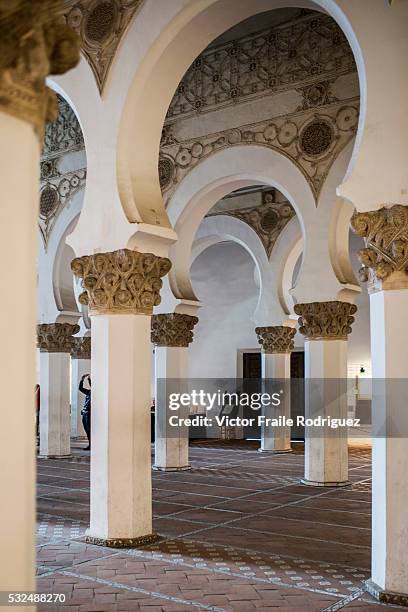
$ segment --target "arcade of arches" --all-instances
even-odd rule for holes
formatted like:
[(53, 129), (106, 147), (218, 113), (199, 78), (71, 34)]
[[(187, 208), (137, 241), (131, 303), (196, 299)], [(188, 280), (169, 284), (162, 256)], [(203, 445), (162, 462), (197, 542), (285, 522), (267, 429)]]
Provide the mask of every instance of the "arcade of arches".
[[(2, 336), (6, 346), (2, 362), (3, 416), (0, 481), (2, 485), (0, 568), (0, 605), (7, 605), (6, 592), (36, 592), (56, 596), (51, 604), (38, 599), (25, 606), (33, 610), (213, 610), (234, 612), (273, 608), (322, 610), (371, 609), (408, 605), (408, 423), (405, 384), (408, 372), (408, 331), (404, 320), (408, 306), (408, 82), (406, 78), (408, 5), (407, 0), (71, 0), (1, 0), (0, 116), (2, 193), (0, 251), (3, 259)], [(272, 429), (259, 420), (207, 421), (200, 406), (181, 402), (177, 415), (194, 421), (168, 427), (174, 412), (166, 394), (169, 389), (280, 390), (283, 398), (276, 407), (262, 407), (261, 417), (281, 419)], [(91, 446), (89, 451), (81, 414), (84, 396), (78, 388), (86, 373), (92, 381)], [(294, 418), (327, 417), (318, 432)], [(348, 427), (330, 428), (329, 418), (350, 419)], [(36, 383), (40, 389), (36, 424), (33, 399)], [(218, 415), (228, 415), (231, 405), (222, 400)], [(249, 417), (242, 406), (234, 415)]]

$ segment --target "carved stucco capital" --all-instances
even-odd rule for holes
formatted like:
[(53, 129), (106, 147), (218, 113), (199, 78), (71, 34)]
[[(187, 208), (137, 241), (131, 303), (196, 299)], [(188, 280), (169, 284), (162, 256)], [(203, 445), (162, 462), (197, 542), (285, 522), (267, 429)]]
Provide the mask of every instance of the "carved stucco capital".
[(279, 353), (290, 353), (294, 348), (294, 337), (296, 333), (296, 329), (288, 326), (267, 326), (265, 327), (256, 327), (255, 331), (257, 335), (259, 344), (260, 344), (264, 353), (274, 354)]
[(37, 345), (41, 352), (57, 353), (71, 353), (74, 344), (76, 339), (72, 336), (80, 331), (79, 325), (67, 323), (53, 323), (51, 324), (41, 324), (37, 325)]
[(176, 347), (188, 347), (193, 340), (193, 330), (198, 321), (198, 317), (179, 313), (171, 313), (169, 314), (158, 314), (152, 316), (151, 335), (152, 343), (157, 346)]
[(162, 286), (162, 279), (172, 267), (169, 259), (157, 256), (151, 253), (142, 253), (126, 249), (115, 251), (80, 257), (75, 259), (71, 263), (71, 268), (74, 275), (82, 279), (82, 287), (85, 291), (78, 297), (81, 304), (88, 305), (90, 314), (152, 314), (153, 307), (160, 303), (160, 290)]
[(348, 335), (352, 330), (351, 326), (354, 321), (353, 315), (357, 312), (357, 306), (348, 302), (336, 301), (330, 301), (326, 302), (318, 302), (299, 304), (295, 304), (294, 309), (295, 313), (300, 316), (299, 321), (300, 326), (299, 331), (304, 335), (307, 340), (347, 340)]
[(369, 283), (371, 290), (408, 288), (408, 205), (395, 205), (389, 207), (383, 207), (378, 210), (360, 213), (355, 211), (351, 219), (351, 227), (354, 232), (365, 239), (366, 248), (360, 250), (358, 255), (363, 266), (359, 272), (360, 281)]
[(91, 336), (81, 337), (74, 338), (74, 342), (71, 351), (71, 358), (76, 359), (91, 359)]
[(64, 6), (63, 0), (0, 0), (0, 110), (32, 124), (40, 140), (42, 141), (45, 122), (56, 118), (58, 108), (55, 94), (45, 84), (45, 78), (50, 74), (63, 74), (78, 63), (80, 55), (80, 38), (62, 22)]

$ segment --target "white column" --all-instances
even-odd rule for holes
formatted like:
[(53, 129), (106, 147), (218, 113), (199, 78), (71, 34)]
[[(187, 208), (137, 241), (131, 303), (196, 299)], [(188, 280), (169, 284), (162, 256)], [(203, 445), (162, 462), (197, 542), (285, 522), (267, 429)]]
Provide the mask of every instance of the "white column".
[(408, 328), (406, 324), (406, 314), (408, 310), (408, 289), (403, 289), (379, 291), (370, 295), (371, 345), (373, 388), (372, 416), (373, 430), (372, 468), (373, 474), (372, 509), (372, 586), (380, 600), (408, 605), (408, 517), (406, 509), (408, 504), (408, 417), (407, 394), (408, 362)]
[(0, 209), (0, 226), (2, 233), (0, 244), (0, 254), (2, 262), (2, 293), (0, 303), (0, 326), (2, 342), (5, 348), (0, 370), (3, 407), (0, 434), (0, 488), (2, 495), (0, 530), (1, 551), (0, 558), (0, 591), (35, 590), (35, 418), (34, 389), (36, 381), (35, 348), (37, 233), (39, 162), (40, 146), (32, 126), (21, 120), (0, 112), (0, 134), (1, 138), (0, 163), (2, 199)]
[(40, 457), (48, 458), (55, 457), (70, 457), (70, 383), (69, 379), (70, 363), (70, 357), (68, 353), (56, 352), (41, 352), (40, 359)]
[(83, 427), (81, 412), (85, 397), (79, 390), (79, 384), (83, 375), (91, 373), (91, 359), (71, 358), (71, 438), (81, 440), (85, 440), (87, 439), (85, 431)]
[(92, 324), (92, 360), (91, 369), (92, 391), (91, 430), (92, 431), (90, 520), (89, 541), (100, 541), (118, 546), (122, 540), (131, 545), (132, 541), (152, 535), (151, 448), (150, 440), (151, 370), (150, 316), (127, 314), (93, 315)]
[[(273, 388), (273, 392), (284, 391), (281, 395), (281, 402), (279, 406), (269, 406), (263, 408), (263, 415), (268, 418), (276, 419), (280, 417), (289, 420), (291, 413), (290, 384), (290, 353), (268, 353), (262, 352), (262, 378), (266, 380), (274, 380), (282, 382), (279, 389), (274, 383)], [(277, 427), (266, 426), (262, 423), (261, 430), (261, 452), (267, 452), (284, 453), (291, 452), (291, 427), (287, 426)], [(272, 385), (267, 383), (266, 392), (272, 391)]]
[(152, 508), (150, 420), (151, 394), (151, 317), (153, 306), (160, 303), (161, 278), (169, 271), (171, 265), (169, 259), (127, 249), (76, 258), (70, 263), (74, 275), (82, 279), (82, 287), (87, 290), (78, 297), (81, 302), (87, 304), (92, 318), (91, 359), (92, 398), (91, 421), (92, 440), (90, 486), (90, 526), (87, 536), (87, 542), (113, 547), (133, 547), (156, 539), (152, 532)]
[[(306, 339), (305, 344), (305, 417), (314, 419), (318, 417), (347, 418), (347, 340), (310, 340)], [(305, 478), (303, 483), (318, 486), (342, 486), (348, 484), (348, 437), (347, 428), (340, 427), (334, 430), (327, 426), (320, 428), (313, 427), (305, 427)]]
[[(347, 416), (347, 340), (357, 307), (352, 303), (335, 300), (324, 302), (314, 302), (294, 305), (295, 313), (299, 315), (299, 330), (305, 337), (305, 418), (313, 420), (311, 425), (305, 425), (305, 477), (302, 483), (315, 486), (343, 486), (348, 484), (348, 432), (346, 424)], [(334, 419), (343, 419), (344, 426), (332, 427), (328, 422), (329, 418)]]
[(189, 428), (185, 426), (173, 427), (169, 425), (169, 416), (176, 415), (180, 418), (187, 418), (189, 414), (189, 407), (180, 407), (176, 412), (169, 409), (167, 398), (166, 380), (170, 379), (171, 390), (168, 392), (178, 392), (176, 381), (185, 379), (187, 375), (188, 361), (188, 347), (178, 347), (156, 346), (155, 351), (155, 397), (156, 401), (155, 412), (155, 458), (154, 469), (166, 471), (178, 471), (190, 469), (189, 460)]

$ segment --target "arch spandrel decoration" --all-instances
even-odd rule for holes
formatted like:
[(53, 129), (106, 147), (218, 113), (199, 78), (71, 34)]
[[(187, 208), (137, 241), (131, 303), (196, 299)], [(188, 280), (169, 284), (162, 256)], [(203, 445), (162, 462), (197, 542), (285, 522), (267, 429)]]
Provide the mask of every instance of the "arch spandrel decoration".
[(279, 236), (287, 224), (295, 215), (295, 211), (288, 200), (274, 189), (265, 190), (264, 188), (259, 188), (260, 196), (260, 204), (247, 207), (239, 207), (232, 205), (225, 209), (217, 210), (217, 207), (213, 208), (205, 217), (212, 217), (223, 215), (237, 218), (249, 225), (257, 234), (269, 259), (275, 244)]
[(90, 65), (96, 80), (100, 94), (103, 91), (114, 56), (130, 22), (142, 5), (143, 0), (66, 0), (67, 9), (65, 13), (66, 23), (80, 36), (82, 43), (82, 51)]

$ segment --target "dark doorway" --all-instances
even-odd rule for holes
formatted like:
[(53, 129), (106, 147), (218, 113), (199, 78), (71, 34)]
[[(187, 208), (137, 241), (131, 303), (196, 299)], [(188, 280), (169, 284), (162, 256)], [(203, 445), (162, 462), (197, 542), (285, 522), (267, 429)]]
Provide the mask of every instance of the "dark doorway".
[(261, 353), (243, 353), (243, 378), (248, 379), (261, 378)]
[(304, 380), (305, 374), (304, 351), (295, 351), (291, 353), (291, 361), (290, 365), (291, 369), (291, 417), (294, 421), (294, 424), (292, 428), (292, 439), (299, 440), (304, 440), (304, 427), (299, 426), (296, 424), (297, 416), (305, 414), (305, 393)]
[[(262, 374), (261, 361), (261, 352), (256, 353), (243, 353), (243, 392), (250, 394), (260, 391)], [(243, 427), (243, 437), (246, 439), (260, 439), (260, 426), (256, 423), (252, 426)], [(254, 417), (254, 413), (250, 409), (244, 408), (242, 417)]]

